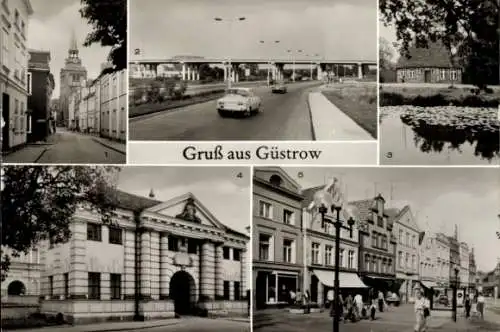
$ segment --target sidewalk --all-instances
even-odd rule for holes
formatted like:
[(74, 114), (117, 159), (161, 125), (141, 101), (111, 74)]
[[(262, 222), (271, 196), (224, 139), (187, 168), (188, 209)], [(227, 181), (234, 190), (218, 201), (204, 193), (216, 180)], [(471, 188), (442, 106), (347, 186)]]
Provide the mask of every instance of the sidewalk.
[(308, 98), (315, 140), (322, 141), (350, 141), (365, 140), (374, 141), (373, 137), (364, 129), (360, 126), (333, 104), (320, 92), (310, 92)]
[(92, 135), (88, 135), (88, 136), (92, 136), (92, 140), (108, 148), (120, 153), (125, 154), (127, 149), (125, 143), (114, 141), (101, 137)]

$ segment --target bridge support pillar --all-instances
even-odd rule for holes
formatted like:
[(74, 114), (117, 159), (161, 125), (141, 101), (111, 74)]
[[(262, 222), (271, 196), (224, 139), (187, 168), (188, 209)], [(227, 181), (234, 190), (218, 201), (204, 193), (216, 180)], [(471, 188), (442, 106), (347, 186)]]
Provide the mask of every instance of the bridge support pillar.
[(191, 67), (189, 64), (187, 67), (187, 80), (190, 81), (191, 79)]
[(228, 78), (228, 72), (227, 67), (224, 63), (223, 69), (224, 71), (224, 82), (226, 82)]
[(184, 62), (182, 65), (181, 77), (182, 75), (182, 81), (185, 81), (186, 79), (186, 65)]
[(362, 63), (358, 63), (357, 65), (358, 73), (358, 79), (362, 79), (363, 77), (363, 67)]
[(317, 67), (317, 80), (320, 80), (318, 81), (322, 80), (323, 75), (322, 68), (321, 64), (318, 64)]

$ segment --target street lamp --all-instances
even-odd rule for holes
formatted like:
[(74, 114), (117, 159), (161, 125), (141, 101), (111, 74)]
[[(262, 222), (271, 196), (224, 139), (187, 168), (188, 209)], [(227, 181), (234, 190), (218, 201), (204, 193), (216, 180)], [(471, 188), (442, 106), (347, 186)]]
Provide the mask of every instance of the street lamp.
[[(232, 32), (232, 25), (234, 22), (243, 21), (247, 19), (244, 17), (240, 17), (233, 19), (224, 19), (220, 17), (216, 17), (213, 19), (217, 22), (226, 22), (229, 24), (229, 28), (230, 44), (232, 40), (231, 36)], [(231, 57), (229, 57), (228, 60), (228, 67), (229, 69), (227, 81), (228, 89), (232, 88), (231, 87), (231, 80), (233, 72), (232, 69)]]
[(345, 229), (350, 231), (350, 236), (352, 239), (353, 231), (353, 226), (355, 222), (351, 216), (347, 221), (348, 227), (344, 226), (343, 222), (340, 218), (340, 213), (342, 209), (342, 206), (333, 204), (330, 207), (332, 213), (335, 213), (335, 220), (330, 219), (326, 214), (328, 213), (328, 209), (323, 203), (319, 208), (319, 213), (321, 214), (321, 218), (322, 228), (326, 228), (326, 224), (332, 224), (335, 228), (335, 258), (334, 281), (334, 304), (333, 327), (333, 332), (339, 332), (339, 323), (340, 319), (339, 315), (340, 311), (339, 294), (339, 271), (340, 249), (340, 230)]
[(459, 268), (455, 266), (454, 269), (454, 285), (453, 289), (452, 308), (452, 315), (453, 321), (455, 321), (456, 323), (457, 315), (457, 290), (459, 286), (459, 280), (458, 278)]
[[(270, 86), (270, 69), (272, 61), (273, 60), (269, 59), (267, 69), (267, 85)], [(279, 44), (280, 42), (279, 40), (275, 40), (274, 43), (275, 44)], [(260, 42), (261, 44), (265, 44), (265, 41), (261, 40)]]
[[(287, 52), (291, 54), (292, 60), (292, 64), (293, 62), (292, 67), (293, 65), (292, 70), (292, 79), (295, 83), (295, 56), (292, 50), (287, 50)], [(302, 50), (297, 50), (297, 53), (302, 53)]]

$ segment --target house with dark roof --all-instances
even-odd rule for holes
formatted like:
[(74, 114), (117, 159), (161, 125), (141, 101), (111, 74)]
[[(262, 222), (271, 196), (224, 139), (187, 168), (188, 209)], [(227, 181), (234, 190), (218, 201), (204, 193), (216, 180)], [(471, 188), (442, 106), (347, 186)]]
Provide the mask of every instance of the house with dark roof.
[[(304, 249), (305, 253), (304, 284), (303, 288), (310, 291), (310, 300), (320, 305), (329, 305), (333, 293), (334, 285), (335, 257), (335, 227), (330, 223), (322, 223), (322, 217), (317, 208), (309, 209), (309, 205), (313, 202), (315, 193), (324, 189), (324, 185), (303, 190), (304, 199), (302, 203), (303, 212), (302, 217), (302, 222), (304, 234)], [(344, 298), (350, 293), (358, 293), (367, 296), (367, 287), (358, 275), (359, 238), (358, 223), (356, 219), (352, 232), (346, 229), (341, 229), (339, 244), (340, 249), (339, 256), (339, 281), (340, 291)], [(350, 216), (346, 209), (342, 209), (340, 219), (347, 222)], [(336, 218), (331, 213), (327, 213), (326, 218)]]
[(153, 192), (148, 198), (124, 192), (112, 190), (110, 194), (116, 205), (112, 222), (104, 224), (97, 212), (82, 204), (78, 207), (70, 226), (72, 235), (68, 243), (43, 247), (40, 254), (40, 262), (43, 267), (41, 274), (41, 313), (60, 315), (71, 324), (106, 320), (140, 320), (215, 312), (247, 316), (248, 311), (247, 290), (248, 257), (247, 248), (249, 237), (230, 228), (220, 221), (191, 192), (164, 202), (156, 199)]
[(380, 194), (374, 198), (356, 201), (349, 203), (357, 208), (359, 224), (359, 274), (365, 284), (371, 287), (376, 291), (381, 291), (385, 294), (397, 291), (396, 282), (395, 260), (396, 244), (396, 240), (392, 233), (393, 226), (385, 207), (385, 200)]
[(253, 180), (253, 218), (252, 225), (253, 259), (252, 270), (253, 278), (254, 308), (258, 310), (270, 307), (287, 305), (290, 299), (289, 294), (303, 291), (301, 287), (303, 283), (303, 231), (301, 225), (301, 216), (303, 196), (300, 185), (282, 169), (278, 167), (263, 167), (254, 169)]
[(452, 60), (452, 56), (445, 46), (439, 42), (434, 43), (429, 43), (428, 48), (420, 48), (415, 45), (410, 47), (408, 57), (404, 56), (400, 57), (396, 66), (397, 83), (431, 83), (458, 84), (462, 82), (462, 69), (457, 60)]

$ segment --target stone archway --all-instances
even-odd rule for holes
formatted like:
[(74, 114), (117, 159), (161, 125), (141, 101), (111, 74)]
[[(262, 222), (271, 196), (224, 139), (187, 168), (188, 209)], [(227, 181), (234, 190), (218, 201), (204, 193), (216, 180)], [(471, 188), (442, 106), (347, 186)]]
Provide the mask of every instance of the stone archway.
[(188, 272), (184, 271), (178, 271), (171, 277), (169, 287), (170, 293), (170, 297), (174, 302), (174, 309), (176, 314), (183, 315), (187, 315), (191, 314), (194, 308), (195, 296), (195, 283), (194, 279)]
[(14, 280), (16, 281), (12, 281), (8, 286), (7, 293), (9, 296), (18, 296), (25, 295), (26, 293), (26, 289), (25, 284), (18, 280)]

